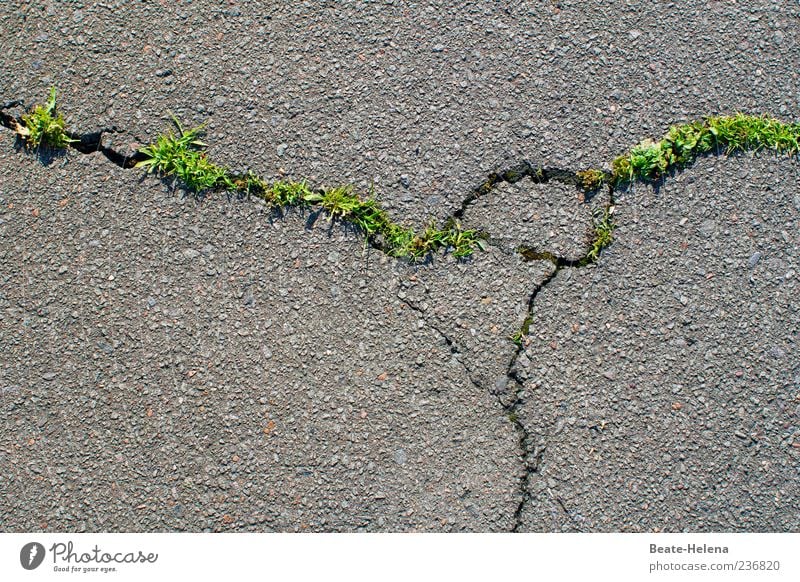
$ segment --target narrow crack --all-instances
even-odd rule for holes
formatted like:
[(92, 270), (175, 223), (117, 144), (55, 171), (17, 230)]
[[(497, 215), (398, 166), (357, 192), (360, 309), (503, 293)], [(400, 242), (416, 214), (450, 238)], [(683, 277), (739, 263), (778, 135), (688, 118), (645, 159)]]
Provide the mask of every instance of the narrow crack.
[(530, 484), (532, 476), (538, 472), (547, 446), (537, 450), (531, 431), (520, 418), (520, 409), (525, 403), (522, 395), (524, 388), (524, 379), (520, 378), (517, 362), (526, 347), (526, 336), (533, 316), (534, 304), (537, 296), (548, 284), (556, 278), (562, 267), (555, 261), (555, 268), (533, 291), (529, 297), (527, 315), (521, 330), (522, 339), (518, 342), (517, 347), (509, 363), (506, 373), (509, 382), (515, 386), (510, 402), (503, 402), (500, 394), (497, 399), (505, 409), (519, 436), (519, 446), (523, 456), (524, 472), (519, 484), (520, 500), (514, 514), (514, 524), (511, 531), (518, 532), (523, 525), (523, 512), (531, 499)]
[(554, 499), (563, 512), (567, 518), (575, 527), (580, 533), (583, 529), (578, 521), (571, 511), (567, 507), (565, 503), (561, 497), (555, 495)]
[[(470, 206), (480, 198), (492, 192), (498, 184), (504, 183), (513, 184), (529, 177), (535, 184), (544, 184), (552, 181), (575, 186), (579, 189), (582, 183), (576, 172), (564, 169), (535, 166), (526, 159), (516, 164), (498, 172), (491, 172), (484, 181), (473, 190), (462, 202), (459, 208), (454, 211), (452, 217), (456, 219), (462, 218)], [(591, 193), (587, 193), (586, 199), (591, 198)]]
[[(506, 372), (508, 383), (514, 387), (510, 392), (511, 398), (505, 397), (510, 391), (499, 391), (483, 385), (473, 377), (471, 370), (462, 359), (462, 354), (456, 341), (436, 325), (431, 323), (424, 309), (406, 297), (398, 297), (403, 303), (423, 318), (428, 326), (440, 335), (450, 350), (451, 354), (464, 370), (471, 383), (480, 391), (486, 391), (495, 398), (498, 404), (503, 410), (506, 417), (513, 426), (518, 438), (517, 442), (523, 466), (523, 472), (518, 485), (519, 502), (514, 512), (511, 532), (518, 532), (522, 526), (524, 508), (530, 502), (530, 481), (533, 474), (537, 473), (545, 452), (545, 448), (536, 449), (531, 433), (519, 417), (519, 409), (524, 403), (521, 394), (523, 390), (523, 379), (520, 378), (516, 369), (516, 361), (525, 349), (524, 341), (518, 345)], [(556, 277), (562, 266), (555, 262), (556, 268), (537, 286), (529, 297), (526, 323), (532, 314), (536, 297), (545, 286)]]
[(399, 298), (403, 303), (423, 318), (428, 326), (440, 335), (450, 350), (452, 357), (463, 369), (467, 377), (476, 389), (482, 392), (487, 390), (490, 395), (494, 395), (498, 403), (513, 426), (518, 436), (517, 445), (521, 454), (524, 470), (518, 489), (520, 501), (513, 515), (513, 525), (510, 531), (517, 532), (521, 524), (523, 509), (529, 498), (529, 486), (530, 475), (538, 470), (538, 466), (544, 453), (544, 449), (533, 455), (530, 454), (530, 436), (526, 428), (517, 416), (516, 410), (519, 400), (518, 394), (523, 386), (515, 379), (511, 379), (517, 386), (515, 393), (515, 400), (510, 403), (504, 402), (502, 394), (491, 390), (473, 378), (471, 371), (461, 358), (462, 353), (459, 349), (458, 344), (437, 326), (429, 322), (423, 309), (406, 298)]
[[(516, 386), (508, 403), (499, 399), (500, 403), (505, 409), (520, 435), (520, 447), (523, 453), (525, 472), (520, 482), (521, 500), (515, 512), (515, 522), (511, 532), (518, 532), (523, 526), (525, 508), (531, 501), (530, 483), (533, 475), (538, 473), (547, 448), (546, 439), (544, 445), (537, 447), (531, 431), (522, 421), (518, 412), (525, 403), (523, 396), (525, 378), (521, 378), (518, 361), (529, 343), (528, 336), (533, 319), (536, 299), (539, 295), (559, 274), (565, 268), (579, 269), (595, 263), (599, 255), (593, 253), (592, 247), (587, 248), (582, 256), (576, 259), (572, 259), (547, 251), (539, 251), (532, 247), (520, 246), (516, 251), (527, 261), (547, 260), (554, 265), (554, 269), (532, 292), (528, 299), (526, 317), (518, 333), (517, 347), (509, 362), (506, 374), (509, 382)], [(608, 201), (605, 208), (613, 208), (615, 201), (615, 187), (608, 185)]]
[(469, 369), (461, 358), (462, 353), (458, 348), (457, 343), (446, 333), (437, 326), (429, 321), (424, 310), (406, 297), (398, 297), (399, 300), (413, 311), (419, 314), (424, 321), (426, 325), (440, 335), (450, 350), (452, 356), (464, 369), (471, 383), (476, 387), (482, 390), (484, 389), (472, 376)]

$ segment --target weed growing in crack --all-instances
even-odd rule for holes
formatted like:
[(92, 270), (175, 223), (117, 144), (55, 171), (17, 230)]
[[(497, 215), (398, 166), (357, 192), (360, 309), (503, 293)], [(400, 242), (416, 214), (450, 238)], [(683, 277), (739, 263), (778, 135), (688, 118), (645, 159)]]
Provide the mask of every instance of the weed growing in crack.
[(352, 210), (346, 218), (361, 229), (365, 233), (367, 237), (371, 237), (379, 233), (384, 232), (389, 228), (391, 222), (387, 214), (383, 209), (379, 207), (378, 202), (371, 197), (364, 201), (360, 201)]
[(286, 207), (301, 206), (307, 203), (312, 191), (305, 181), (296, 182), (292, 181), (276, 181), (271, 184), (264, 182), (263, 199), (273, 206), (280, 207)]
[(173, 122), (178, 132), (170, 131), (159, 136), (154, 143), (139, 150), (146, 158), (135, 165), (163, 176), (175, 176), (190, 190), (197, 191), (218, 189), (241, 192), (249, 196), (256, 196), (277, 207), (313, 205), (325, 210), (330, 221), (339, 220), (351, 223), (363, 232), (367, 240), (391, 256), (418, 261), (439, 250), (449, 250), (457, 258), (468, 257), (478, 248), (485, 249), (485, 234), (473, 229), (463, 229), (456, 220), (450, 220), (440, 230), (432, 222), (421, 234), (393, 222), (372, 195), (364, 200), (349, 185), (313, 190), (305, 182), (281, 181), (269, 183), (251, 172), (237, 176), (228, 170), (209, 161), (205, 153), (206, 144), (201, 139), (203, 125), (186, 130), (173, 115)]
[(695, 157), (712, 151), (715, 146), (715, 135), (703, 121), (697, 121), (692, 123), (679, 126), (672, 126), (660, 145), (669, 166), (683, 166), (693, 161)]
[(762, 149), (772, 150), (778, 153), (785, 153), (791, 155), (797, 154), (800, 147), (800, 123), (786, 124), (774, 119), (763, 116), (759, 117), (747, 116), (740, 113), (732, 117), (712, 117), (708, 118), (709, 131), (713, 134), (720, 147), (724, 147), (728, 154), (738, 151), (749, 150), (758, 151)]
[(800, 123), (789, 124), (764, 116), (752, 116), (739, 113), (733, 116), (715, 116), (683, 125), (671, 127), (667, 135), (659, 141), (645, 140), (636, 146), (627, 154), (615, 158), (612, 163), (611, 185), (618, 187), (635, 181), (652, 182), (658, 180), (670, 170), (688, 165), (701, 155), (717, 150), (723, 150), (728, 154), (749, 150), (753, 151), (768, 150), (781, 154), (796, 155), (800, 149)]
[(139, 152), (148, 157), (135, 165), (136, 168), (146, 168), (148, 172), (154, 172), (162, 176), (174, 176), (181, 180), (189, 189), (196, 191), (218, 188), (229, 190), (236, 190), (237, 186), (229, 172), (224, 168), (216, 165), (209, 161), (204, 150), (207, 145), (198, 138), (203, 132), (203, 125), (186, 130), (173, 115), (173, 120), (178, 132), (170, 131), (159, 136), (154, 144), (140, 148)]
[(666, 170), (669, 164), (660, 143), (656, 143), (650, 140), (645, 140), (632, 149), (629, 156), (630, 164), (629, 172), (631, 177), (639, 177), (644, 180), (654, 180), (661, 176)]
[(529, 313), (523, 322), (522, 326), (518, 331), (511, 335), (509, 339), (519, 347), (527, 346), (529, 343), (529, 337), (530, 327), (533, 322), (533, 316)]
[(613, 240), (613, 233), (616, 227), (612, 217), (614, 210), (614, 205), (609, 205), (602, 209), (598, 209), (594, 214), (590, 248), (584, 260), (584, 264), (592, 263), (597, 261), (602, 250), (610, 245)]
[(62, 114), (57, 109), (57, 92), (55, 87), (51, 87), (49, 97), (45, 105), (36, 105), (30, 113), (23, 114), (21, 118), (22, 124), (17, 126), (17, 133), (24, 139), (26, 147), (30, 149), (46, 146), (62, 149), (77, 141), (69, 137), (65, 128), (65, 121)]
[(392, 256), (419, 260), (431, 253), (443, 249), (450, 249), (455, 257), (467, 257), (477, 248), (484, 248), (483, 236), (477, 230), (463, 230), (457, 221), (449, 221), (441, 230), (432, 222), (419, 234), (412, 229), (393, 223), (385, 212), (372, 197), (362, 200), (353, 190), (351, 186), (341, 186), (310, 193), (303, 199), (307, 202), (321, 206), (328, 214), (329, 220), (338, 219), (347, 221), (361, 229), (368, 238), (380, 238), (383, 250)]
[(240, 192), (249, 197), (253, 196), (262, 199), (270, 205), (276, 207), (282, 207), (301, 206), (307, 204), (315, 194), (305, 181), (296, 182), (292, 181), (278, 181), (271, 183), (267, 182), (255, 174), (248, 171), (245, 175), (231, 177), (232, 186), (226, 189)]
[[(206, 144), (200, 140), (203, 125), (186, 130), (173, 115), (175, 129), (159, 136), (154, 143), (140, 149), (136, 167), (164, 176), (174, 176), (192, 191), (223, 190), (258, 197), (277, 207), (313, 205), (325, 210), (330, 220), (343, 220), (359, 228), (372, 245), (392, 256), (419, 260), (436, 251), (445, 250), (460, 258), (470, 256), (477, 249), (485, 250), (487, 235), (479, 230), (462, 228), (457, 220), (466, 205), (440, 228), (431, 222), (422, 232), (394, 223), (372, 195), (362, 200), (350, 185), (314, 190), (304, 181), (277, 181), (270, 183), (251, 172), (240, 175), (210, 161), (205, 153)], [(789, 124), (764, 116), (750, 116), (739, 113), (734, 116), (714, 116), (674, 127), (659, 141), (645, 140), (612, 161), (611, 172), (589, 169), (573, 173), (565, 170), (533, 170), (529, 163), (493, 175), (471, 195), (470, 200), (487, 193), (501, 180), (513, 183), (526, 176), (539, 181), (554, 179), (575, 183), (587, 193), (607, 184), (611, 190), (635, 181), (655, 182), (672, 170), (690, 164), (699, 156), (713, 151), (731, 153), (747, 150), (766, 150), (794, 155), (800, 151), (800, 123)], [(50, 146), (62, 149), (77, 141), (66, 130), (63, 116), (57, 111), (55, 86), (46, 102), (21, 117), (21, 124), (10, 118), (2, 123), (15, 130), (28, 147)], [(599, 216), (595, 216), (590, 248), (582, 264), (596, 261), (602, 250), (612, 242), (614, 226), (611, 216), (614, 206), (610, 206)], [(525, 258), (549, 258), (549, 254), (526, 249)]]
[(318, 204), (327, 211), (329, 220), (338, 219), (347, 219), (360, 212), (362, 205), (370, 206), (374, 202), (370, 200), (363, 202), (359, 199), (358, 195), (354, 194), (352, 186), (341, 186), (331, 188), (324, 190), (320, 193), (313, 193), (306, 196), (305, 201)]
[(406, 228), (396, 224), (388, 223), (384, 231), (380, 233), (383, 237), (385, 251), (392, 256), (408, 258), (412, 260), (419, 260), (432, 253), (442, 249), (451, 251), (456, 258), (463, 258), (469, 256), (478, 248), (482, 250), (486, 248), (485, 241), (486, 235), (476, 230), (470, 229), (463, 229), (458, 221), (452, 220), (446, 223), (443, 228), (437, 228), (433, 222), (429, 224), (423, 232), (417, 235), (412, 228)]
[(576, 176), (578, 179), (581, 189), (585, 192), (592, 192), (600, 188), (606, 180), (606, 174), (602, 170), (594, 169), (589, 169), (576, 172)]

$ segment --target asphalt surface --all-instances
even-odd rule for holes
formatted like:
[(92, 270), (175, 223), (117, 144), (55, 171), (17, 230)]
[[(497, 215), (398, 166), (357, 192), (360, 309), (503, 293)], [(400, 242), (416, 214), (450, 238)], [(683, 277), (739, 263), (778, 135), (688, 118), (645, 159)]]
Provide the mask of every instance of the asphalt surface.
[(440, 335), (397, 298), (396, 262), (374, 252), (365, 255), (359, 237), (330, 230), (324, 217), (313, 230), (306, 229), (307, 217), (294, 215), (272, 220), (269, 211), (252, 203), (210, 199), (201, 204), (171, 195), (157, 182), (140, 183), (138, 173), (117, 169), (99, 156), (76, 156), (42, 173), (36, 160), (15, 155), (9, 135), (4, 135), (4, 182), (20, 186), (3, 200), (3, 263), (10, 266), (3, 283), (3, 490), (3, 529), (134, 530), (449, 530), (507, 529), (512, 527), (521, 469), (514, 431), (494, 397), (472, 384)]
[[(576, 191), (558, 184), (506, 183), (465, 210), (464, 224), (489, 230), (494, 246), (465, 263), (445, 256), (415, 267), (366, 249), (357, 234), (295, 212), (280, 218), (251, 201), (184, 197), (167, 183), (116, 167), (100, 156), (74, 153), (46, 161), (17, 150), (6, 130), (0, 148), (0, 411), (0, 528), (4, 531), (509, 531), (796, 531), (800, 525), (797, 485), (800, 469), (797, 267), (798, 163), (765, 155), (704, 159), (654, 190), (639, 185), (617, 196), (617, 239), (596, 265), (558, 271), (547, 261), (526, 262), (514, 249), (522, 244), (576, 259), (585, 251), (592, 210), (604, 202), (603, 194), (583, 205)], [(795, 2), (604, 3), (602, 8), (567, 2), (417, 3), (361, 3), (13, 3), (0, 9), (0, 67), (0, 101), (42, 102), (53, 83), (70, 127), (81, 133), (116, 126), (106, 143), (125, 151), (150, 141), (167, 126), (170, 110), (188, 124), (206, 122), (210, 157), (235, 169), (374, 190), (396, 219), (416, 226), (451, 215), (487, 174), (521, 161), (571, 169), (602, 166), (644, 137), (661, 135), (671, 124), (717, 113), (767, 112), (788, 121), (800, 119), (800, 10)], [(533, 325), (521, 354), (508, 337), (520, 328), (534, 293)]]
[(701, 159), (692, 169), (668, 180), (658, 192), (640, 185), (623, 195), (617, 207), (617, 239), (596, 267), (563, 270), (537, 295), (530, 341), (519, 369), (526, 375), (521, 417), (532, 436), (539, 469), (530, 480), (531, 501), (525, 505), (522, 530), (543, 531), (797, 531), (800, 524), (800, 311), (797, 298), (800, 249), (800, 164), (767, 155)]

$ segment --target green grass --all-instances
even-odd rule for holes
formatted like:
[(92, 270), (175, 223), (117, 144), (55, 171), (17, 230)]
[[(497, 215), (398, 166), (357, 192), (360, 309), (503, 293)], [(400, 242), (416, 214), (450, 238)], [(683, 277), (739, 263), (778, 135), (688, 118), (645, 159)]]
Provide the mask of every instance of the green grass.
[[(467, 257), (477, 249), (485, 249), (487, 235), (475, 229), (464, 229), (452, 218), (441, 226), (431, 223), (420, 232), (393, 222), (372, 194), (363, 199), (350, 185), (313, 189), (304, 181), (277, 180), (271, 183), (250, 172), (241, 176), (209, 160), (202, 139), (203, 125), (186, 130), (173, 115), (174, 128), (157, 137), (155, 142), (138, 150), (147, 157), (135, 165), (163, 177), (174, 177), (192, 191), (223, 190), (258, 197), (275, 207), (309, 206), (321, 209), (331, 221), (345, 221), (360, 229), (367, 238), (389, 255), (419, 260), (434, 252), (445, 250), (457, 257)], [(787, 123), (765, 116), (737, 115), (712, 117), (672, 127), (660, 141), (645, 140), (611, 162), (611, 172), (590, 168), (575, 174), (579, 186), (588, 193), (606, 184), (618, 189), (636, 181), (653, 182), (662, 179), (670, 171), (690, 164), (699, 156), (710, 153), (768, 150), (780, 154), (796, 155), (800, 149), (800, 123)], [(64, 148), (77, 141), (68, 136), (63, 116), (57, 109), (56, 90), (53, 86), (46, 104), (36, 106), (22, 117), (15, 130), (28, 148), (49, 147)], [(613, 206), (609, 206), (594, 218), (587, 262), (594, 262), (613, 239), (614, 224), (611, 218)], [(487, 192), (493, 188), (493, 180), (488, 180), (478, 191)]]
[(518, 346), (522, 347), (524, 343), (526, 343), (528, 338), (531, 326), (533, 322), (533, 316), (529, 313), (525, 319), (520, 329), (509, 337), (510, 340)]
[(311, 188), (307, 185), (305, 181), (296, 182), (292, 181), (277, 181), (271, 184), (264, 181), (260, 181), (263, 185), (263, 193), (261, 197), (270, 204), (277, 207), (301, 206), (305, 204), (312, 193)]
[(205, 153), (206, 144), (201, 140), (203, 125), (186, 130), (173, 116), (175, 128), (157, 137), (155, 142), (138, 150), (147, 157), (135, 166), (164, 177), (175, 176), (191, 191), (217, 190), (234, 191), (261, 198), (271, 205), (277, 207), (310, 206), (317, 207), (324, 211), (330, 221), (345, 221), (360, 229), (366, 237), (391, 256), (420, 260), (436, 251), (448, 250), (458, 258), (468, 257), (478, 248), (485, 248), (485, 235), (477, 230), (463, 229), (457, 221), (451, 220), (439, 228), (431, 222), (420, 234), (411, 228), (394, 223), (372, 195), (362, 199), (350, 185), (313, 189), (304, 182), (284, 181), (268, 182), (250, 172), (244, 175), (236, 175), (225, 168), (210, 162)]
[(36, 105), (28, 114), (23, 114), (21, 118), (22, 124), (17, 126), (17, 132), (24, 141), (29, 150), (44, 146), (61, 149), (76, 141), (67, 135), (63, 116), (57, 109), (57, 104), (56, 100), (57, 94), (55, 87), (51, 87), (49, 97), (45, 105)]
[(171, 130), (167, 133), (159, 136), (154, 144), (143, 147), (139, 151), (149, 157), (137, 163), (135, 167), (147, 169), (148, 173), (153, 172), (163, 176), (174, 176), (181, 180), (189, 189), (196, 191), (218, 188), (233, 190), (238, 189), (227, 169), (216, 165), (209, 161), (204, 151), (206, 144), (199, 139), (204, 127), (200, 126), (185, 131), (179, 122), (173, 115), (173, 121), (177, 130), (177, 134)]
[(766, 116), (752, 116), (739, 113), (733, 116), (714, 116), (686, 124), (671, 127), (668, 133), (659, 141), (646, 140), (633, 147), (629, 153), (618, 157), (612, 161), (611, 184), (620, 187), (635, 181), (652, 182), (659, 180), (672, 169), (686, 166), (702, 155), (712, 152), (723, 151), (728, 154), (744, 151), (768, 150), (780, 154), (796, 155), (800, 147), (800, 124), (783, 122)]
[[(138, 150), (147, 157), (135, 165), (163, 177), (174, 177), (192, 191), (219, 190), (239, 193), (260, 198), (273, 207), (314, 207), (325, 213), (329, 221), (344, 221), (358, 228), (368, 240), (388, 255), (417, 261), (443, 249), (460, 258), (469, 256), (477, 249), (485, 249), (487, 235), (479, 230), (465, 229), (452, 218), (439, 227), (432, 221), (420, 232), (392, 221), (371, 192), (364, 199), (349, 185), (314, 189), (304, 181), (278, 180), (270, 183), (252, 172), (240, 175), (210, 161), (206, 154), (206, 145), (201, 139), (203, 125), (186, 130), (173, 115), (174, 128), (157, 137), (155, 142)], [(752, 116), (739, 113), (733, 116), (713, 116), (686, 124), (672, 126), (660, 141), (644, 140), (611, 162), (611, 172), (593, 168), (576, 172), (577, 185), (588, 194), (607, 183), (613, 190), (637, 181), (652, 182), (660, 180), (671, 171), (691, 164), (700, 156), (711, 153), (769, 150), (778, 154), (796, 155), (800, 149), (800, 123), (787, 123), (765, 116)], [(63, 116), (57, 111), (56, 90), (53, 86), (46, 104), (36, 106), (22, 117), (15, 130), (29, 149), (44, 146), (63, 148), (76, 141), (67, 134)], [(593, 264), (614, 240), (613, 204), (594, 212), (587, 253), (578, 265)], [(519, 330), (509, 338), (521, 348), (528, 340), (532, 318), (530, 312)], [(519, 251), (527, 260), (558, 260), (552, 253), (521, 247)], [(486, 194), (493, 189), (496, 176), (486, 181), (478, 190), (478, 194)], [(509, 173), (508, 179), (514, 181), (518, 176)]]
[[(363, 199), (348, 185), (313, 190), (304, 182), (280, 181), (269, 183), (251, 173), (244, 176), (237, 176), (208, 160), (204, 151), (206, 146), (200, 139), (203, 125), (185, 131), (177, 120), (173, 119), (178, 132), (171, 131), (158, 137), (155, 143), (140, 150), (148, 158), (136, 164), (160, 175), (177, 177), (191, 190), (219, 189), (242, 192), (260, 197), (278, 207), (310, 205), (321, 208), (331, 221), (338, 220), (349, 222), (362, 230), (366, 237), (390, 255), (418, 260), (442, 249), (449, 250), (455, 257), (466, 257), (485, 245), (485, 235), (477, 230), (463, 229), (456, 221), (449, 221), (441, 227), (431, 224), (422, 232), (394, 223), (372, 195)], [(738, 114), (734, 116), (709, 117), (703, 120), (672, 127), (660, 141), (645, 140), (612, 161), (610, 173), (599, 169), (589, 169), (575, 173), (579, 184), (584, 191), (594, 191), (606, 183), (618, 188), (636, 181), (651, 182), (659, 180), (672, 169), (691, 164), (698, 156), (714, 151), (730, 153), (747, 150), (757, 151), (766, 149), (781, 153), (796, 154), (800, 145), (800, 124), (786, 124), (771, 118)], [(602, 250), (612, 242), (614, 225), (608, 207), (601, 215), (595, 217), (591, 244), (586, 258), (587, 262), (596, 262)]]

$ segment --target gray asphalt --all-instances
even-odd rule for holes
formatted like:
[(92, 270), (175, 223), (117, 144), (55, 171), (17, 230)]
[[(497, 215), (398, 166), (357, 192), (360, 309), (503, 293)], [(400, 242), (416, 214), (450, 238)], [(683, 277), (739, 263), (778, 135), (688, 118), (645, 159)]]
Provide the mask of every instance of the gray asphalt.
[(797, 531), (800, 524), (800, 315), (797, 296), (800, 267), (800, 164), (766, 155), (702, 159), (692, 169), (667, 181), (658, 192), (640, 185), (623, 194), (617, 207), (617, 239), (596, 267), (563, 270), (536, 298), (530, 342), (525, 355), (522, 422), (530, 430), (539, 467), (529, 483), (531, 498), (523, 514), (523, 530), (544, 531)]
[(9, 267), (3, 282), (3, 486), (3, 529), (133, 530), (178, 530), (503, 530), (512, 527), (521, 468), (514, 430), (494, 397), (472, 384), (442, 338), (398, 298), (397, 263), (373, 252), (365, 256), (359, 237), (329, 230), (324, 218), (309, 232), (305, 217), (294, 214), (279, 221), (254, 204), (211, 199), (199, 205), (166, 192), (161, 184), (110, 165), (100, 156), (74, 156), (64, 167), (41, 170), (37, 161), (14, 153), (10, 136), (3, 135), (3, 181), (18, 186), (3, 199), (2, 262)]
[[(509, 531), (798, 531), (800, 383), (797, 348), (798, 163), (763, 155), (704, 159), (655, 190), (637, 185), (616, 200), (617, 239), (596, 265), (558, 271), (547, 261), (525, 262), (514, 248), (526, 244), (573, 259), (584, 253), (592, 209), (604, 203), (602, 195), (583, 205), (576, 191), (556, 184), (506, 184), (468, 208), (462, 222), (489, 230), (495, 245), (466, 263), (441, 257), (414, 267), (365, 248), (358, 235), (296, 213), (280, 218), (253, 202), (185, 197), (157, 179), (115, 167), (100, 156), (73, 154), (45, 162), (15, 149), (11, 133), (4, 130), (0, 152), (0, 490), (1, 531)], [(387, 3), (30, 3), (0, 8), (0, 68), (0, 100), (42, 101), (54, 83), (70, 127), (82, 132), (117, 126), (106, 142), (123, 151), (149, 141), (167, 126), (170, 110), (188, 124), (206, 122), (210, 157), (235, 169), (375, 190), (397, 220), (418, 225), (449, 216), (488, 174), (521, 160), (573, 169), (604, 165), (644, 137), (661, 135), (671, 124), (715, 113), (768, 112), (788, 121), (800, 119), (800, 9), (795, 2), (603, 3), (603, 8), (575, 2)], [(521, 355), (509, 338), (521, 325), (534, 292), (533, 325)]]

